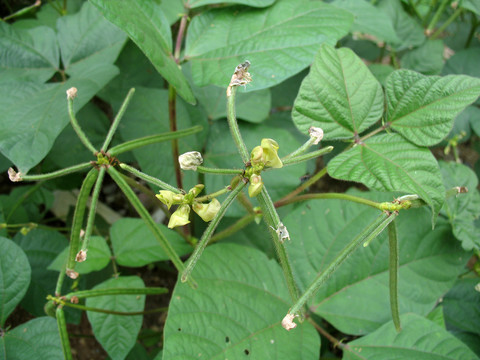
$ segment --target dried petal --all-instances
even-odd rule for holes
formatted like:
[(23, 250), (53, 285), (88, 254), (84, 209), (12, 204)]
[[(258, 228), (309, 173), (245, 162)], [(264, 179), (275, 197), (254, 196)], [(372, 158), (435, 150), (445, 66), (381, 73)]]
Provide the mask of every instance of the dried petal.
[(197, 170), (197, 166), (199, 166), (203, 163), (203, 159), (201, 153), (196, 151), (191, 151), (180, 155), (178, 159), (181, 169), (186, 170), (192, 170), (196, 171)]
[(297, 325), (293, 320), (295, 317), (295, 315), (291, 314), (287, 314), (283, 319), (281, 323), (283, 328), (287, 330), (290, 330), (296, 327)]

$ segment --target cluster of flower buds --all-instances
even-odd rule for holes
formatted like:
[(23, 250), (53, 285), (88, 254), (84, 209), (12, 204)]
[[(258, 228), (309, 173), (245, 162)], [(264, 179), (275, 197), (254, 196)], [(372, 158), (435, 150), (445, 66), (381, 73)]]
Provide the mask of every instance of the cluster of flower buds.
[(206, 222), (211, 221), (215, 216), (219, 210), (221, 205), (219, 201), (215, 198), (213, 199), (207, 204), (194, 200), (204, 188), (204, 184), (199, 184), (190, 189), (187, 194), (179, 194), (166, 190), (162, 190), (155, 196), (170, 209), (172, 205), (179, 205), (176, 211), (172, 215), (168, 224), (168, 228), (173, 228), (178, 226), (182, 226), (190, 223), (189, 217), (190, 213), (190, 207)]
[(279, 148), (278, 143), (272, 139), (265, 138), (261, 140), (261, 145), (254, 148), (251, 152), (250, 160), (252, 172), (250, 176), (250, 183), (248, 191), (250, 197), (255, 197), (260, 193), (263, 187), (263, 182), (260, 173), (265, 168), (279, 168), (283, 167), (283, 164), (279, 157), (277, 152)]

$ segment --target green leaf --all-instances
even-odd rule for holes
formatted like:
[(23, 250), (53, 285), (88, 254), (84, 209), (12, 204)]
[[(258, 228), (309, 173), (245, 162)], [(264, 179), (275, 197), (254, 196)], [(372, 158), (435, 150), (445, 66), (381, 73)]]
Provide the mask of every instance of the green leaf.
[(443, 75), (454, 74), (463, 74), (475, 77), (480, 77), (480, 71), (477, 60), (480, 56), (480, 48), (476, 47), (465, 49), (457, 52), (450, 58), (446, 62), (442, 72)]
[[(120, 3), (103, 0), (90, 0), (103, 14), (107, 19), (125, 31), (130, 38), (134, 41), (150, 60), (160, 74), (176, 89), (177, 93), (190, 103), (195, 104), (196, 100), (186, 79), (175, 61), (172, 52), (172, 42), (169, 24), (162, 11), (159, 4), (153, 1), (147, 1), (125, 0)], [(132, 19), (135, 19), (135, 23), (132, 23)]]
[(193, 18), (186, 38), (185, 58), (191, 61), (194, 82), (199, 86), (211, 84), (223, 87), (228, 86), (235, 67), (247, 59), (252, 63), (250, 70), (253, 80), (246, 90), (256, 90), (270, 87), (277, 84), (299, 72), (310, 64), (320, 44), (326, 42), (332, 45), (347, 33), (353, 21), (352, 15), (345, 11), (324, 3), (301, 0), (280, 0), (266, 9), (236, 8), (218, 9), (207, 11)]
[(17, 327), (10, 331), (7, 331), (4, 336), (0, 336), (0, 354), (4, 356), (2, 359), (63, 359), (63, 355), (60, 338), (56, 321), (50, 317), (39, 317)]
[(354, 22), (351, 31), (372, 35), (379, 41), (385, 41), (391, 43), (397, 43), (401, 40), (397, 36), (391, 20), (389, 17), (385, 17), (384, 13), (370, 3), (365, 1), (351, 0), (335, 0), (332, 4), (337, 7), (341, 8), (350, 12), (354, 15)]
[(5, 321), (10, 314), (21, 300), (27, 291), (30, 282), (31, 270), (27, 257), (21, 248), (12, 241), (4, 237), (0, 237), (0, 323), (0, 327), (4, 327)]
[(247, 6), (263, 8), (261, 7), (267, 7), (273, 4), (277, 0), (189, 0), (187, 5), (191, 8), (194, 8), (206, 5), (223, 3), (238, 4)]
[[(239, 127), (249, 152), (256, 146), (260, 145), (262, 138), (272, 138), (279, 144), (278, 154), (282, 157), (292, 152), (302, 145), (302, 141), (309, 140), (306, 136), (295, 137), (298, 133), (292, 124), (288, 113), (276, 113), (262, 123), (257, 125), (240, 122)], [(232, 140), (227, 123), (218, 121), (211, 125), (205, 153), (203, 157), (205, 166), (217, 168), (233, 168), (242, 169), (244, 165)], [(300, 178), (308, 171), (306, 162), (279, 169), (275, 169), (261, 173), (262, 179), (267, 188), (272, 199), (277, 200), (286, 195), (301, 184)], [(205, 179), (205, 185), (209, 192), (218, 190), (230, 184), (232, 176), (210, 176)], [(227, 211), (227, 216), (241, 216), (245, 214), (245, 210), (238, 204), (234, 203)]]
[(348, 360), (367, 359), (398, 360), (424, 359), (433, 360), (463, 360), (477, 359), (477, 357), (466, 345), (444, 329), (436, 324), (420, 316), (413, 314), (406, 314), (401, 317), (402, 326), (402, 330), (399, 334), (395, 329), (392, 322), (386, 324), (373, 333), (349, 343), (350, 351), (345, 351), (343, 359)]
[(451, 289), (443, 298), (442, 304), (444, 309), (445, 319), (449, 328), (456, 329), (480, 335), (480, 329), (478, 325), (480, 322), (480, 292), (475, 289), (479, 282), (480, 282), (478, 278), (466, 278), (462, 279), (459, 279)]
[(311, 126), (320, 127), (324, 130), (326, 140), (350, 138), (362, 132), (379, 120), (383, 112), (384, 103), (383, 94), (381, 86), (360, 58), (347, 48), (335, 49), (331, 46), (323, 44), (313, 63), (309, 74), (303, 81), (292, 112), (292, 119), (301, 132), (306, 133)]
[(298, 325), (294, 331), (288, 332), (281, 327), (281, 321), (292, 303), (279, 265), (258, 250), (233, 244), (218, 244), (207, 248), (199, 260), (194, 272), (195, 278), (198, 284), (198, 289), (194, 290), (178, 281), (171, 300), (164, 332), (163, 360), (195, 358), (216, 359), (268, 359), (311, 360), (318, 359), (320, 347), (319, 338), (314, 328), (307, 322)]
[(383, 87), (385, 86), (386, 82), (386, 80), (390, 74), (394, 71), (393, 67), (389, 65), (377, 64), (371, 64), (367, 67), (370, 71), (380, 83)]
[(401, 59), (402, 68), (410, 69), (426, 75), (436, 75), (440, 74), (444, 65), (443, 55), (444, 49), (444, 45), (442, 40), (428, 40), (417, 48), (406, 53)]
[(440, 146), (445, 146), (448, 144), (448, 140), (455, 139), (458, 144), (464, 143), (470, 139), (472, 131), (472, 127), (474, 130), (477, 123), (477, 120), (480, 116), (480, 109), (473, 105), (470, 105), (463, 110), (454, 120), (454, 124), (452, 129), (444, 141), (440, 143)]
[(93, 67), (79, 77), (73, 77), (63, 84), (39, 84), (28, 82), (4, 83), (0, 84), (0, 123), (0, 151), (16, 165), (24, 175), (45, 157), (53, 145), (56, 138), (69, 121), (66, 105), (66, 90), (74, 86), (79, 90), (74, 106), (77, 111), (82, 107), (107, 83), (117, 74), (117, 70), (113, 65), (105, 64)]
[[(428, 314), (440, 298), (452, 285), (464, 270), (464, 266), (470, 256), (451, 240), (450, 225), (444, 220), (440, 218), (434, 231), (429, 226), (429, 211), (424, 208), (403, 211), (397, 219), (399, 251), (399, 313), (413, 312), (424, 315)], [(357, 335), (366, 334), (375, 330), (391, 319), (389, 299), (389, 245), (387, 233), (383, 233), (366, 247), (360, 247), (337, 269), (309, 303), (309, 308), (344, 333)], [(378, 210), (349, 202), (333, 199), (327, 200), (309, 201), (288, 214), (282, 220), (289, 230), (291, 241), (286, 246), (296, 276), (302, 290), (309, 286), (318, 273), (327, 267), (344, 247), (370, 222), (378, 216)], [(356, 191), (348, 193), (377, 201), (392, 201), (393, 193), (368, 193)]]
[(437, 307), (427, 314), (426, 318), (431, 321), (435, 323), (445, 329), (446, 328), (444, 315), (443, 306), (437, 306)]
[[(87, 311), (87, 315), (92, 327), (95, 337), (113, 360), (124, 359), (134, 346), (142, 323), (142, 315), (127, 316), (117, 315)], [(87, 298), (86, 306), (90, 307), (122, 312), (139, 312), (144, 310), (145, 302), (145, 295), (114, 295), (110, 296), (94, 297)], [(94, 289), (129, 288), (143, 288), (144, 284), (141, 278), (134, 276), (121, 277), (108, 280), (94, 287)]]
[(460, 186), (464, 186), (470, 191), (466, 194), (462, 194), (446, 199), (442, 210), (446, 215), (452, 226), (455, 237), (462, 243), (462, 247), (466, 250), (471, 250), (473, 249), (480, 250), (480, 240), (478, 235), (480, 230), (480, 224), (477, 223), (480, 216), (480, 194), (477, 189), (478, 181), (475, 172), (468, 167), (462, 164), (451, 162), (447, 163), (442, 161), (439, 163), (445, 187), (448, 190), (454, 187)]
[(339, 179), (360, 182), (374, 190), (399, 191), (408, 194), (418, 194), (432, 209), (432, 219), (435, 219), (444, 201), (444, 189), (437, 161), (428, 149), (419, 147), (408, 142), (397, 134), (383, 134), (375, 136), (337, 156), (328, 163), (328, 173), (333, 177)]
[(37, 27), (33, 29), (16, 29), (4, 22), (0, 22), (0, 47), (2, 50), (0, 53), (0, 82), (23, 81), (30, 81), (38, 83), (42, 83), (52, 77), (59, 67), (59, 59), (60, 57), (55, 33), (52, 29), (45, 27)]
[(181, 19), (182, 14), (186, 13), (186, 10), (183, 3), (183, 0), (170, 0), (168, 1), (161, 1), (160, 6), (161, 9), (165, 16), (168, 21), (169, 25), (173, 25), (180, 17)]
[[(162, 133), (170, 131), (168, 114), (168, 91), (157, 89), (137, 88), (119, 127), (120, 134), (124, 140), (130, 140)], [(176, 184), (173, 163), (173, 158), (171, 154), (171, 142), (163, 142), (134, 150), (133, 153), (143, 171), (164, 181), (171, 184)], [(204, 130), (194, 136), (179, 139), (180, 154), (189, 151), (201, 151), (208, 131), (208, 123), (205, 113), (197, 107), (192, 106), (177, 98), (177, 129), (185, 129), (195, 125), (202, 125)], [(188, 190), (188, 186), (197, 184), (195, 172), (186, 172), (184, 179), (184, 187)]]
[(390, 18), (396, 32), (397, 36), (400, 40), (399, 42), (393, 42), (389, 44), (397, 51), (406, 49), (410, 49), (413, 47), (419, 46), (425, 41), (425, 37), (423, 29), (419, 22), (414, 19), (404, 10), (400, 1), (398, 0), (381, 0), (377, 5), (380, 10), (385, 13), (386, 16)]
[[(115, 256), (117, 263), (124, 266), (133, 267), (140, 267), (158, 261), (163, 261), (168, 260), (168, 256), (164, 252), (160, 244), (143, 221), (137, 218), (123, 218), (113, 224), (110, 230), (110, 235)], [(158, 226), (169, 241), (172, 246), (179, 256), (183, 256), (191, 252), (192, 248), (179, 234), (163, 225), (159, 224)]]
[(32, 270), (31, 277), (31, 281), (27, 293), (21, 303), (24, 308), (32, 314), (36, 316), (40, 316), (44, 315), (44, 307), (46, 296), (55, 292), (55, 285), (58, 278), (58, 272), (47, 270), (48, 266), (65, 247), (68, 243), (67, 239), (59, 232), (37, 228), (30, 231), (25, 235), (18, 233), (13, 240), (25, 251)]
[[(90, 240), (87, 255), (87, 261), (76, 263), (75, 270), (80, 274), (87, 274), (91, 272), (98, 271), (106, 267), (110, 263), (112, 254), (104, 238), (99, 236), (93, 236)], [(69, 253), (69, 249), (67, 246), (46, 269), (51, 270), (60, 271), (65, 264), (67, 258)]]
[(478, 15), (480, 15), (480, 4), (478, 1), (472, 0), (465, 0), (461, 2), (460, 3), (460, 7), (471, 11)]
[(425, 76), (409, 70), (397, 70), (388, 77), (386, 86), (387, 108), (387, 120), (395, 130), (401, 134), (409, 141), (421, 146), (431, 146), (437, 144), (448, 134), (452, 127), (454, 118), (470, 104), (474, 102), (480, 94), (480, 79), (470, 77), (462, 75), (451, 75), (443, 77), (435, 76)]
[(469, 106), (464, 112), (464, 113), (468, 113), (467, 115), (469, 118), (471, 127), (478, 136), (480, 136), (480, 121), (477, 120), (480, 118), (480, 109), (477, 107)]
[(125, 42), (126, 38), (125, 34), (119, 29), (108, 21), (100, 14), (98, 10), (86, 1), (78, 13), (61, 17), (57, 22), (58, 36), (58, 40), (61, 52), (62, 60), (66, 73), (70, 76), (80, 75), (90, 68), (99, 64), (113, 64)]

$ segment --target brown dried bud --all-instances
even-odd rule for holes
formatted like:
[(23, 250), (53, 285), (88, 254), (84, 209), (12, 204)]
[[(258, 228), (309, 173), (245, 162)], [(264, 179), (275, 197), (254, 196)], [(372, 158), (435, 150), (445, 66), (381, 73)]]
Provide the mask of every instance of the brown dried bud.
[(22, 173), (20, 172), (17, 173), (13, 168), (9, 168), (8, 170), (8, 174), (9, 178), (12, 182), (18, 182), (23, 181), (22, 177)]
[(72, 269), (66, 269), (66, 275), (70, 277), (72, 279), (74, 279), (78, 278), (79, 274)]
[(77, 253), (75, 261), (76, 260), (78, 262), (84, 262), (87, 258), (87, 251), (83, 250), (81, 250)]
[(77, 296), (72, 296), (72, 299), (71, 297), (70, 302), (74, 304), (78, 304), (79, 302), (79, 300)]

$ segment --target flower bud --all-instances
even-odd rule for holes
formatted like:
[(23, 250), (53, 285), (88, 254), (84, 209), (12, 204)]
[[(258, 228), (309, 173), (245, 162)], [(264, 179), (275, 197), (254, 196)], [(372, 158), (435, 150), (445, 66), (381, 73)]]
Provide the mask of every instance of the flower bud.
[(168, 226), (171, 229), (178, 226), (182, 226), (187, 224), (190, 223), (189, 218), (190, 209), (189, 205), (180, 205), (177, 210), (173, 213), (169, 221)]
[(268, 139), (264, 138), (261, 142), (261, 146), (263, 149), (263, 156), (265, 160), (265, 165), (266, 167), (275, 168), (279, 168), (283, 167), (283, 163), (282, 162), (278, 156), (277, 151), (279, 148), (278, 143), (272, 139)]
[(172, 205), (176, 204), (180, 204), (182, 202), (184, 195), (172, 193), (174, 192), (167, 190), (162, 190), (155, 196), (170, 209)]
[(205, 186), (202, 184), (198, 184), (189, 190), (189, 194), (193, 194), (194, 197), (196, 197), (201, 193)]
[(66, 91), (67, 97), (67, 99), (74, 99), (77, 95), (77, 88), (73, 87), (71, 88), (70, 88)]
[(197, 170), (197, 166), (199, 166), (203, 163), (203, 159), (201, 154), (200, 153), (196, 151), (191, 151), (193, 152), (188, 152), (183, 154), (179, 156), (178, 160), (181, 168), (183, 170), (192, 170), (196, 171)]
[(318, 127), (313, 127), (313, 126), (309, 128), (309, 134), (311, 139), (315, 139), (316, 140), (312, 143), (315, 145), (317, 145), (323, 138), (324, 134), (323, 129), (322, 129)]
[(251, 163), (254, 164), (264, 163), (263, 154), (263, 148), (260, 146), (256, 146), (251, 152)]
[(209, 203), (207, 204), (198, 203), (200, 202), (195, 202), (192, 206), (193, 210), (206, 222), (208, 222), (212, 220), (218, 212), (221, 206), (220, 202), (215, 198)]
[(250, 178), (250, 186), (249, 184), (248, 192), (250, 197), (256, 197), (261, 191), (263, 187), (263, 184), (262, 179), (260, 175), (253, 174)]

